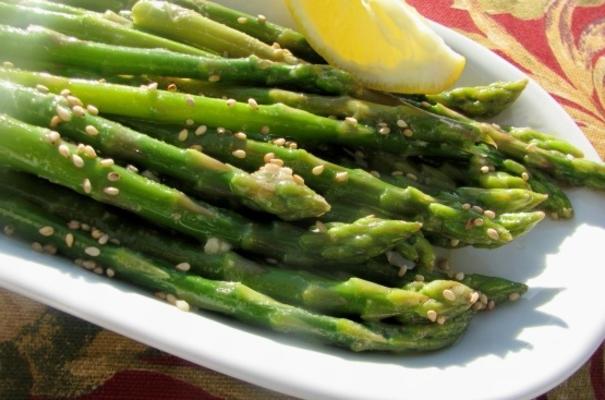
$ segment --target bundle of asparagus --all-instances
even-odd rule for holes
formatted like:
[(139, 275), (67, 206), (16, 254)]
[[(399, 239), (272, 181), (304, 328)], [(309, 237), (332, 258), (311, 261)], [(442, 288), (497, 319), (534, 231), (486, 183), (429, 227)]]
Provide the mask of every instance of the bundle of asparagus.
[(605, 166), (586, 160), (578, 149), (550, 135), (528, 128), (500, 127), (475, 118), (493, 117), (514, 102), (525, 88), (525, 82), (500, 82), (484, 87), (459, 88), (435, 95), (400, 96), (366, 89), (350, 74), (325, 64), (297, 32), (204, 0), (114, 2), (105, 14), (101, 2), (0, 1), (0, 59), (5, 60), (0, 72), (0, 219), (5, 233), (33, 242), (34, 249), (63, 255), (88, 270), (129, 281), (149, 290), (185, 311), (196, 306), (274, 329), (309, 336), (356, 351), (431, 351), (453, 344), (463, 333), (476, 312), (518, 299), (528, 287), (502, 278), (453, 271), (437, 260), (434, 247), (500, 247), (529, 231), (547, 215), (571, 219), (574, 209), (559, 184), (605, 188)]

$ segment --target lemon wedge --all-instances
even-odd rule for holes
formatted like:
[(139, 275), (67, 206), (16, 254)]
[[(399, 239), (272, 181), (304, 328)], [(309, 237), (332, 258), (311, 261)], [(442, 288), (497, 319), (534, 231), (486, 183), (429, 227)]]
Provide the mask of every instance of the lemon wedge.
[(350, 72), (368, 88), (400, 93), (421, 93), (428, 94), (437, 93), (450, 87), (460, 76), (465, 66), (465, 58), (451, 49), (430, 27), (425, 19), (417, 11), (402, 0), (285, 0), (291, 14), (313, 48), (331, 64)]

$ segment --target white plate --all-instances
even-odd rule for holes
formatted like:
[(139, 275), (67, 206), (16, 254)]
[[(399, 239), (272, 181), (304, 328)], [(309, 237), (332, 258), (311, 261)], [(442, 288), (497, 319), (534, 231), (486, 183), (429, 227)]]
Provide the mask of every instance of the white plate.
[[(221, 317), (183, 313), (140, 292), (127, 285), (111, 282), (77, 268), (62, 260), (33, 253), (27, 246), (0, 237), (0, 285), (104, 327), (211, 369), (278, 391), (308, 399), (456, 399), (475, 400), (506, 399), (513, 400), (530, 399), (554, 387), (569, 376), (586, 361), (605, 337), (605, 319), (602, 283), (605, 279), (602, 259), (605, 240), (605, 215), (602, 211), (604, 195), (583, 190), (575, 190), (570, 193), (578, 215), (570, 222), (545, 222), (526, 237), (502, 249), (489, 251), (466, 250), (456, 252), (451, 263), (460, 269), (498, 275), (526, 282), (531, 288), (528, 294), (516, 304), (476, 318), (465, 337), (452, 348), (436, 353), (417, 356), (378, 354), (355, 354), (305, 342), (249, 327)], [(598, 156), (572, 120), (546, 92), (532, 82), (515, 106), (501, 117), (502, 121), (518, 125), (529, 125), (561, 136), (583, 149), (589, 158), (597, 160)], [(435, 25), (435, 29), (458, 51), (467, 56), (469, 64), (461, 83), (475, 84), (522, 78), (523, 74), (501, 58), (451, 30)], [(284, 21), (285, 14), (280, 1), (257, 0), (231, 3), (266, 15), (274, 20)]]

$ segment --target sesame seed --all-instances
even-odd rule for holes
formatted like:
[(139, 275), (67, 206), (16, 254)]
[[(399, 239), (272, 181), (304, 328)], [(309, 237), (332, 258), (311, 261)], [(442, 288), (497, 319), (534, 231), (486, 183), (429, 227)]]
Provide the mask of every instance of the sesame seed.
[(321, 164), (316, 166), (312, 169), (312, 174), (316, 176), (317, 176), (321, 175), (324, 171), (325, 169), (325, 165)]
[(98, 108), (93, 105), (88, 104), (86, 108), (88, 112), (92, 115), (96, 115), (95, 116), (99, 114), (99, 112)]
[(488, 310), (492, 311), (495, 307), (495, 302), (492, 300), (490, 300), (487, 306)]
[(484, 307), (484, 306), (481, 302), (477, 302), (473, 304), (472, 309), (475, 311), (479, 311), (483, 309)]
[(48, 142), (52, 144), (56, 144), (61, 138), (61, 136), (58, 132), (54, 131), (50, 131), (46, 134), (46, 138)]
[(49, 125), (52, 128), (56, 128), (61, 122), (61, 118), (58, 117), (60, 116), (54, 115), (51, 119)]
[(462, 208), (465, 210), (470, 210), (472, 208), (471, 204), (467, 203), (466, 203), (462, 205)]
[(174, 304), (179, 310), (184, 312), (188, 312), (190, 311), (190, 307), (189, 303), (184, 300), (177, 300)]
[(428, 312), (427, 310), (427, 317), (431, 322), (435, 322), (436, 321), (438, 317), (437, 312), (433, 310), (429, 310)]
[(185, 125), (188, 126), (192, 126), (194, 125), (194, 121), (192, 119), (188, 119), (185, 121)]
[(113, 159), (104, 159), (100, 161), (100, 165), (104, 167), (110, 167), (114, 165), (115, 164)]
[(258, 22), (261, 23), (266, 23), (267, 19), (263, 14), (259, 14), (257, 17)]
[(82, 223), (80, 228), (82, 229), (80, 230), (86, 231), (90, 231), (91, 229), (91, 228), (88, 224)]
[(535, 151), (537, 148), (537, 146), (533, 143), (531, 143), (527, 145), (525, 149), (526, 151), (531, 152)]
[(415, 281), (422, 282), (426, 279), (425, 278), (423, 275), (419, 274), (415, 275)]
[(224, 127), (218, 127), (217, 129), (217, 133), (222, 135), (223, 134), (227, 131), (226, 130)]
[(45, 226), (39, 229), (39, 233), (43, 236), (48, 237), (52, 236), (54, 233), (54, 228), (50, 226)]
[(65, 237), (65, 241), (66, 245), (70, 248), (72, 247), (75, 241), (74, 235), (72, 233), (68, 233)]
[(482, 166), (480, 169), (481, 173), (487, 174), (490, 171), (489, 166)]
[(440, 325), (443, 325), (446, 321), (446, 317), (442, 316), (441, 316), (437, 319), (437, 323)]
[(60, 95), (64, 97), (66, 97), (70, 95), (71, 95), (71, 91), (69, 89), (65, 88), (66, 89), (61, 90)]
[(191, 269), (191, 265), (189, 263), (185, 262), (184, 262), (176, 265), (176, 269), (180, 271), (185, 272), (189, 271)]
[(38, 242), (33, 242), (31, 246), (34, 251), (38, 252), (42, 252), (43, 250), (43, 246)]
[(207, 254), (217, 254), (220, 250), (220, 246), (219, 239), (215, 238), (209, 238), (206, 242), (204, 246), (204, 252)]
[(92, 125), (88, 125), (85, 127), (85, 131), (87, 135), (92, 136), (97, 136), (99, 133), (98, 129), (94, 126)]
[(489, 238), (493, 240), (497, 240), (499, 239), (499, 235), (496, 229), (492, 228), (488, 228), (486, 232)]
[(109, 268), (107, 269), (106, 269), (105, 273), (107, 277), (112, 278), (115, 276), (115, 271), (113, 269)]
[(327, 232), (327, 228), (325, 224), (324, 223), (320, 221), (316, 221), (315, 226), (315, 231), (320, 233), (324, 233)]
[(195, 135), (198, 136), (200, 136), (206, 133), (207, 131), (207, 126), (203, 125), (200, 125), (195, 131)]
[(107, 179), (112, 182), (116, 182), (120, 180), (120, 176), (119, 173), (112, 171), (107, 174)]
[(403, 266), (402, 265), (399, 269), (398, 274), (397, 272), (398, 277), (404, 277), (407, 272), (407, 267)]
[(67, 227), (72, 230), (76, 230), (80, 229), (81, 225), (79, 221), (75, 220), (72, 220), (68, 222)]
[(270, 160), (270, 163), (276, 165), (280, 167), (283, 167), (284, 165), (284, 161), (280, 159), (276, 158), (274, 158)]
[(298, 148), (298, 144), (296, 142), (292, 142), (287, 146), (291, 149), (293, 149), (293, 150)]
[(64, 157), (67, 158), (70, 156), (70, 151), (69, 147), (65, 144), (61, 144), (58, 148), (59, 153)]
[(179, 133), (177, 137), (178, 140), (182, 142), (186, 141), (188, 137), (189, 133), (188, 129), (182, 129)]
[(72, 111), (75, 115), (80, 117), (84, 116), (86, 112), (84, 108), (78, 105), (77, 105), (73, 107), (72, 106)]
[(381, 176), (381, 175), (378, 171), (374, 170), (373, 170), (369, 172), (371, 173), (370, 174), (377, 178), (380, 178)]
[(266, 135), (270, 133), (270, 128), (267, 126), (263, 126), (261, 129), (261, 134)]
[(177, 91), (177, 85), (175, 83), (171, 83), (167, 86), (167, 90), (173, 92)]
[(43, 251), (48, 254), (53, 255), (55, 255), (57, 252), (57, 247), (51, 244), (48, 244), (43, 246)]
[(167, 296), (166, 293), (161, 292), (158, 292), (154, 293), (154, 295), (155, 297), (160, 299), (162, 300), (166, 300)]
[(263, 159), (265, 163), (269, 163), (271, 160), (275, 158), (275, 154), (273, 152), (269, 152), (264, 155)]
[(494, 211), (490, 210), (485, 210), (483, 214), (484, 214), (484, 216), (490, 219), (494, 219), (496, 217), (496, 213)]
[(486, 295), (482, 293), (481, 295), (480, 293), (480, 302), (483, 304), (487, 305), (488, 301), (489, 301)]
[(44, 86), (45, 85), (38, 84), (37, 86), (36, 84), (36, 89), (41, 92), (44, 93), (48, 93), (49, 91), (48, 87)]
[(71, 121), (72, 117), (71, 112), (67, 109), (66, 108), (59, 105), (56, 107), (56, 111), (57, 115), (61, 120), (66, 122)]
[(391, 129), (387, 126), (383, 126), (385, 127), (381, 127), (378, 132), (382, 135), (388, 135), (391, 131)]
[(8, 237), (9, 236), (13, 235), (15, 231), (14, 227), (10, 225), (5, 225), (3, 229), (4, 235), (5, 233)]
[(469, 302), (472, 304), (476, 303), (479, 300), (480, 296), (478, 292), (472, 292), (469, 298)]
[(95, 274), (102, 275), (103, 273), (104, 272), (102, 267), (95, 267), (93, 271)]
[(86, 247), (84, 251), (85, 251), (86, 254), (92, 257), (96, 257), (100, 255), (101, 253), (100, 249), (96, 247), (92, 246), (88, 247)]
[(92, 188), (91, 181), (87, 178), (83, 180), (82, 186), (83, 190), (86, 194), (90, 194), (92, 190)]
[(128, 164), (126, 168), (127, 170), (131, 172), (138, 173), (139, 171), (139, 170), (136, 166), (129, 164)]
[(350, 126), (352, 126), (354, 127), (358, 125), (358, 120), (356, 118), (350, 117), (346, 117), (345, 119), (345, 123)]
[(119, 189), (115, 187), (107, 187), (103, 189), (104, 193), (110, 196), (117, 196), (119, 193)]
[(403, 135), (406, 137), (412, 137), (413, 135), (413, 131), (410, 129), (406, 129), (403, 131)]
[(108, 243), (109, 239), (109, 235), (105, 234), (104, 234), (98, 239), (98, 243), (101, 245), (106, 245)]
[(83, 105), (82, 101), (78, 98), (72, 95), (68, 96), (67, 95), (67, 100), (70, 105), (73, 106), (83, 106)]
[(515, 293), (511, 293), (508, 297), (509, 301), (516, 301), (521, 297), (519, 293), (513, 292)]
[(84, 161), (79, 155), (75, 154), (73, 154), (72, 157), (72, 163), (78, 168), (82, 168), (84, 165)]
[(271, 45), (272, 48), (277, 49), (281, 49), (281, 45), (277, 42), (273, 42)]
[(483, 213), (483, 208), (479, 207), (481, 206), (474, 206), (473, 205), (472, 210), (478, 213)]
[(236, 132), (238, 133), (234, 134), (235, 138), (239, 139), (240, 140), (245, 140), (247, 139), (247, 135), (243, 132)]
[(527, 172), (523, 172), (521, 175), (521, 176), (524, 181), (528, 181), (529, 179), (530, 178), (528, 173)]
[(85, 145), (83, 143), (79, 143), (77, 146), (76, 151), (77, 154), (81, 154), (85, 149)]
[(240, 24), (246, 24), (248, 22), (248, 18), (242, 16), (237, 18), (237, 22)]
[(248, 101), (247, 100), (249, 106), (254, 110), (256, 110), (258, 108), (258, 104), (256, 100), (253, 98), (249, 98)]
[(450, 245), (453, 247), (457, 247), (460, 243), (460, 240), (458, 239), (451, 239), (450, 241)]
[(300, 185), (304, 185), (305, 181), (304, 180), (300, 175), (294, 174), (293, 177), (294, 182)]
[(412, 180), (417, 181), (418, 179), (418, 178), (415, 174), (411, 173), (407, 173), (406, 176), (408, 178)]
[(97, 156), (95, 149), (91, 146), (90, 145), (86, 145), (84, 148), (83, 153), (85, 156), (91, 159), (96, 158)]
[(235, 106), (237, 102), (236, 101), (235, 99), (229, 98), (231, 99), (226, 100), (226, 105), (231, 108), (231, 107)]
[(210, 75), (208, 79), (209, 82), (216, 82), (220, 81), (221, 78), (220, 75), (214, 74), (212, 75)]
[(449, 289), (445, 289), (442, 293), (443, 297), (447, 300), (451, 302), (455, 301), (456, 299), (456, 295), (453, 291)]
[(278, 146), (282, 146), (286, 143), (286, 139), (282, 138), (278, 138), (273, 141), (274, 144)]
[(195, 105), (195, 101), (192, 95), (186, 95), (185, 98), (185, 100), (188, 105), (193, 107)]
[(402, 176), (405, 174), (402, 171), (396, 170), (392, 172), (391, 175), (396, 177), (397, 176)]
[(97, 239), (99, 239), (103, 234), (104, 233), (100, 230), (96, 228), (93, 228), (91, 232), (91, 237), (96, 240)]
[(246, 153), (244, 150), (240, 149), (239, 149), (232, 152), (232, 155), (237, 158), (242, 159), (246, 158)]
[(474, 225), (477, 226), (482, 226), (484, 224), (484, 220), (481, 218), (476, 218), (473, 222)]
[(396, 123), (398, 127), (403, 128), (401, 129), (406, 128), (408, 127), (408, 124), (402, 119), (398, 119)]
[(338, 182), (346, 182), (348, 179), (348, 172), (344, 171), (343, 172), (339, 172), (335, 174), (335, 180)]
[(465, 276), (466, 275), (462, 272), (459, 272), (455, 274), (455, 279), (459, 281), (460, 281), (464, 280)]

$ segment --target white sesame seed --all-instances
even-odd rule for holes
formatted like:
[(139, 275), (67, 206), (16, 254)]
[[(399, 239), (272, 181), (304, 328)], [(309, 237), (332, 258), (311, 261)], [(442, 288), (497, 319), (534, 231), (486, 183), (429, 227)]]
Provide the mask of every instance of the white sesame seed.
[(106, 269), (105, 273), (107, 277), (112, 278), (115, 276), (115, 271), (113, 269), (109, 268), (107, 269)]
[(407, 173), (406, 176), (409, 179), (416, 181), (418, 180), (418, 178), (415, 174), (411, 173)]
[(108, 243), (109, 239), (109, 235), (107, 234), (102, 234), (102, 236), (98, 239), (98, 243), (101, 245), (106, 245)]
[(195, 131), (195, 135), (198, 136), (200, 136), (206, 133), (207, 131), (207, 126), (203, 125), (200, 125)]
[(85, 145), (83, 143), (79, 143), (77, 146), (76, 151), (77, 154), (81, 154), (85, 149)]
[(354, 127), (358, 125), (358, 120), (356, 118), (350, 117), (346, 117), (345, 119), (345, 123), (350, 126), (352, 126)]
[(335, 180), (338, 182), (346, 182), (348, 179), (348, 172), (344, 171), (343, 172), (339, 172), (335, 174)]
[(316, 166), (312, 169), (312, 174), (316, 176), (317, 176), (321, 175), (324, 171), (325, 169), (325, 165), (321, 164)]
[(61, 136), (58, 132), (54, 131), (50, 131), (46, 134), (46, 138), (48, 142), (52, 144), (56, 144), (61, 138)]
[(175, 83), (171, 83), (169, 84), (168, 85), (166, 89), (168, 89), (166, 90), (173, 92), (178, 90), (176, 89), (178, 89), (176, 84)]
[(392, 176), (402, 176), (404, 175), (403, 171), (396, 170), (391, 173)]
[(45, 85), (38, 84), (37, 86), (36, 84), (36, 89), (41, 92), (44, 93), (48, 93), (49, 91), (48, 87), (44, 86)]
[(460, 244), (460, 240), (455, 238), (450, 240), (450, 244), (452, 247), (456, 247)]
[(374, 170), (373, 170), (369, 172), (371, 173), (370, 174), (377, 178), (380, 178), (381, 176), (381, 175), (378, 171)]
[(91, 229), (90, 225), (83, 223), (82, 223), (80, 227), (81, 230), (86, 231), (90, 231)]
[(412, 137), (414, 133), (413, 132), (411, 129), (406, 129), (403, 131), (403, 135), (406, 137)]
[(488, 297), (484, 294), (482, 294), (484, 293), (480, 294), (480, 302), (485, 305), (487, 305), (489, 300), (488, 301)]
[(15, 231), (14, 227), (10, 225), (5, 225), (3, 229), (4, 234), (8, 235), (6, 236), (11, 236), (13, 235)]
[(274, 158), (270, 160), (270, 163), (276, 165), (280, 167), (283, 167), (284, 165), (284, 161), (280, 159), (276, 158)]
[(472, 208), (471, 204), (467, 203), (466, 203), (462, 205), (462, 208), (465, 210), (470, 210)]
[(484, 210), (480, 206), (474, 205), (476, 206), (472, 206), (472, 210), (476, 212), (482, 214)]
[(79, 155), (75, 154), (73, 154), (71, 158), (72, 158), (72, 162), (77, 168), (81, 168), (85, 166), (84, 161)]
[(217, 130), (217, 133), (221, 135), (226, 133), (226, 129), (223, 127), (219, 127), (215, 130)]
[(139, 170), (136, 166), (129, 164), (128, 164), (126, 168), (127, 170), (131, 172), (138, 173), (139, 171)]
[(476, 303), (479, 300), (480, 296), (478, 292), (472, 292), (469, 298), (469, 302), (472, 304)]
[(391, 131), (391, 129), (387, 126), (383, 126), (385, 127), (381, 127), (378, 132), (382, 135), (388, 135)]
[(245, 140), (247, 139), (247, 135), (243, 132), (236, 132), (238, 133), (234, 134), (234, 137), (240, 140)]
[(480, 169), (481, 173), (486, 174), (490, 171), (490, 170), (489, 166), (482, 166)]
[(75, 239), (73, 234), (72, 233), (68, 233), (65, 237), (65, 241), (66, 245), (70, 248), (73, 246)]
[(492, 228), (488, 228), (486, 232), (489, 238), (493, 240), (497, 240), (499, 239), (499, 235), (496, 229)]
[(82, 182), (82, 186), (83, 190), (86, 194), (90, 194), (92, 190), (92, 186), (91, 181), (87, 178)]
[(42, 252), (43, 250), (43, 245), (38, 242), (33, 242), (31, 246), (34, 251), (38, 252)]
[(39, 233), (43, 236), (48, 237), (52, 236), (54, 233), (54, 228), (50, 226), (45, 226), (39, 229)]
[(107, 174), (107, 179), (112, 182), (116, 182), (120, 180), (120, 176), (119, 173), (112, 171)]
[(521, 175), (521, 176), (524, 181), (528, 181), (529, 179), (530, 178), (528, 173), (527, 172), (523, 172)]
[(104, 233), (100, 230), (96, 228), (93, 228), (91, 232), (91, 237), (96, 240), (97, 239), (99, 239), (103, 234)]
[(407, 272), (407, 267), (403, 266), (402, 265), (399, 269), (398, 274), (397, 272), (398, 277), (404, 277)]
[(488, 302), (488, 306), (487, 307), (489, 311), (490, 309), (490, 311), (494, 309), (496, 304), (495, 303), (493, 300), (491, 300)]
[(293, 149), (293, 150), (298, 148), (298, 144), (295, 142), (291, 142), (288, 146), (288, 148)]
[(245, 17), (242, 16), (237, 18), (237, 22), (240, 24), (246, 24), (248, 20), (246, 17)]
[(425, 278), (423, 275), (419, 274), (415, 275), (415, 281), (422, 282), (426, 279)]
[(275, 157), (275, 154), (273, 152), (269, 152), (264, 155), (263, 159), (265, 163), (270, 163), (272, 159), (276, 158)]
[(61, 118), (60, 120), (59, 116), (56, 115), (51, 118), (49, 125), (52, 128), (56, 128), (61, 122)]
[(62, 106), (58, 105), (56, 108), (56, 111), (57, 115), (61, 120), (66, 122), (71, 121), (72, 117), (72, 115), (70, 111), (66, 108)]
[(67, 227), (72, 230), (76, 230), (80, 229), (81, 225), (79, 221), (75, 220), (72, 220), (68, 222)]
[(209, 82), (216, 82), (220, 81), (221, 78), (220, 75), (214, 74), (212, 75), (210, 75), (208, 79)]
[(443, 325), (446, 321), (446, 317), (442, 316), (441, 316), (437, 319), (437, 323), (440, 325)]
[(519, 293), (513, 292), (515, 293), (511, 293), (508, 297), (509, 301), (516, 301), (521, 297)]
[(484, 214), (484, 216), (490, 219), (494, 219), (496, 217), (496, 213), (494, 211), (490, 210), (485, 210), (483, 214)]
[(67, 95), (67, 100), (70, 105), (73, 106), (83, 106), (83, 104), (81, 100), (77, 97), (72, 95), (68, 96)]
[(167, 296), (166, 293), (161, 292), (158, 292), (154, 293), (154, 295), (155, 297), (160, 299), (162, 300), (166, 300)]
[(220, 239), (210, 237), (206, 242), (204, 246), (204, 252), (207, 254), (216, 254), (220, 252), (220, 246), (221, 248)]
[(91, 159), (96, 158), (97, 156), (95, 149), (91, 146), (90, 145), (86, 145), (83, 152), (85, 156)]
[(51, 244), (48, 244), (43, 246), (43, 251), (48, 254), (53, 255), (55, 255), (57, 252), (57, 247)]
[(190, 307), (189, 303), (184, 300), (177, 300), (174, 305), (181, 311), (185, 312), (189, 312), (190, 311)]
[(68, 146), (65, 144), (61, 144), (60, 146), (59, 144), (58, 150), (61, 155), (66, 158), (69, 158), (70, 154), (70, 150)]
[(99, 133), (98, 129), (94, 126), (92, 125), (88, 125), (85, 127), (85, 131), (87, 135), (92, 136), (97, 136)]
[(65, 88), (66, 89), (61, 90), (60, 95), (64, 97), (66, 97), (70, 95), (71, 95), (71, 91), (69, 89)]
[(436, 311), (432, 310), (428, 310), (430, 311), (427, 311), (427, 317), (431, 322), (435, 322), (436, 321), (438, 316)]
[(191, 265), (189, 263), (185, 262), (184, 262), (176, 265), (176, 269), (180, 271), (185, 272), (189, 271), (191, 269)]
[(189, 135), (189, 133), (188, 129), (182, 129), (179, 133), (177, 137), (178, 140), (182, 142), (186, 141)]
[(479, 311), (483, 309), (484, 307), (484, 306), (481, 302), (477, 302), (473, 304), (472, 309), (475, 311)]
[(77, 105), (73, 107), (72, 108), (72, 112), (77, 116), (81, 117), (85, 115), (86, 111), (84, 108), (78, 105)]
[(408, 124), (402, 119), (398, 119), (396, 123), (398, 127), (403, 129), (408, 127)]
[(462, 272), (458, 272), (457, 274), (456, 272), (455, 279), (459, 281), (460, 281), (464, 280), (465, 276), (466, 275)]
[(86, 247), (84, 251), (85, 251), (86, 254), (92, 257), (96, 257), (100, 255), (101, 253), (100, 249), (96, 247), (92, 246), (88, 247)]
[(99, 114), (99, 112), (98, 108), (93, 105), (88, 104), (86, 108), (91, 115), (95, 115), (95, 116)]
[(453, 291), (449, 289), (445, 289), (442, 293), (443, 297), (447, 300), (451, 302), (455, 301), (456, 299), (456, 295)]
[(236, 105), (237, 101), (235, 99), (229, 98), (231, 99), (226, 100), (226, 105), (231, 108), (232, 107)]
[(473, 222), (474, 225), (477, 226), (482, 226), (484, 224), (484, 220), (481, 218), (476, 218)]
[(266, 23), (267, 19), (263, 14), (259, 14), (257, 17), (258, 22), (261, 23)]
[(95, 268), (94, 268), (93, 272), (98, 275), (102, 275), (104, 271), (102, 267), (97, 267)]
[(249, 106), (254, 110), (256, 110), (258, 108), (258, 104), (256, 100), (253, 98), (249, 98), (248, 101), (247, 100)]
[(282, 146), (286, 143), (286, 139), (282, 138), (278, 138), (273, 141), (274, 144), (278, 146)]
[(300, 175), (294, 174), (293, 177), (294, 182), (300, 185), (304, 185), (305, 181), (304, 180)]
[(104, 193), (110, 196), (115, 196), (119, 195), (119, 189), (115, 187), (107, 187), (103, 189)]
[(270, 133), (270, 128), (267, 126), (263, 126), (261, 129), (261, 134), (266, 135)]
[(246, 153), (244, 150), (240, 149), (239, 149), (232, 152), (232, 155), (237, 158), (242, 159), (246, 158)]

